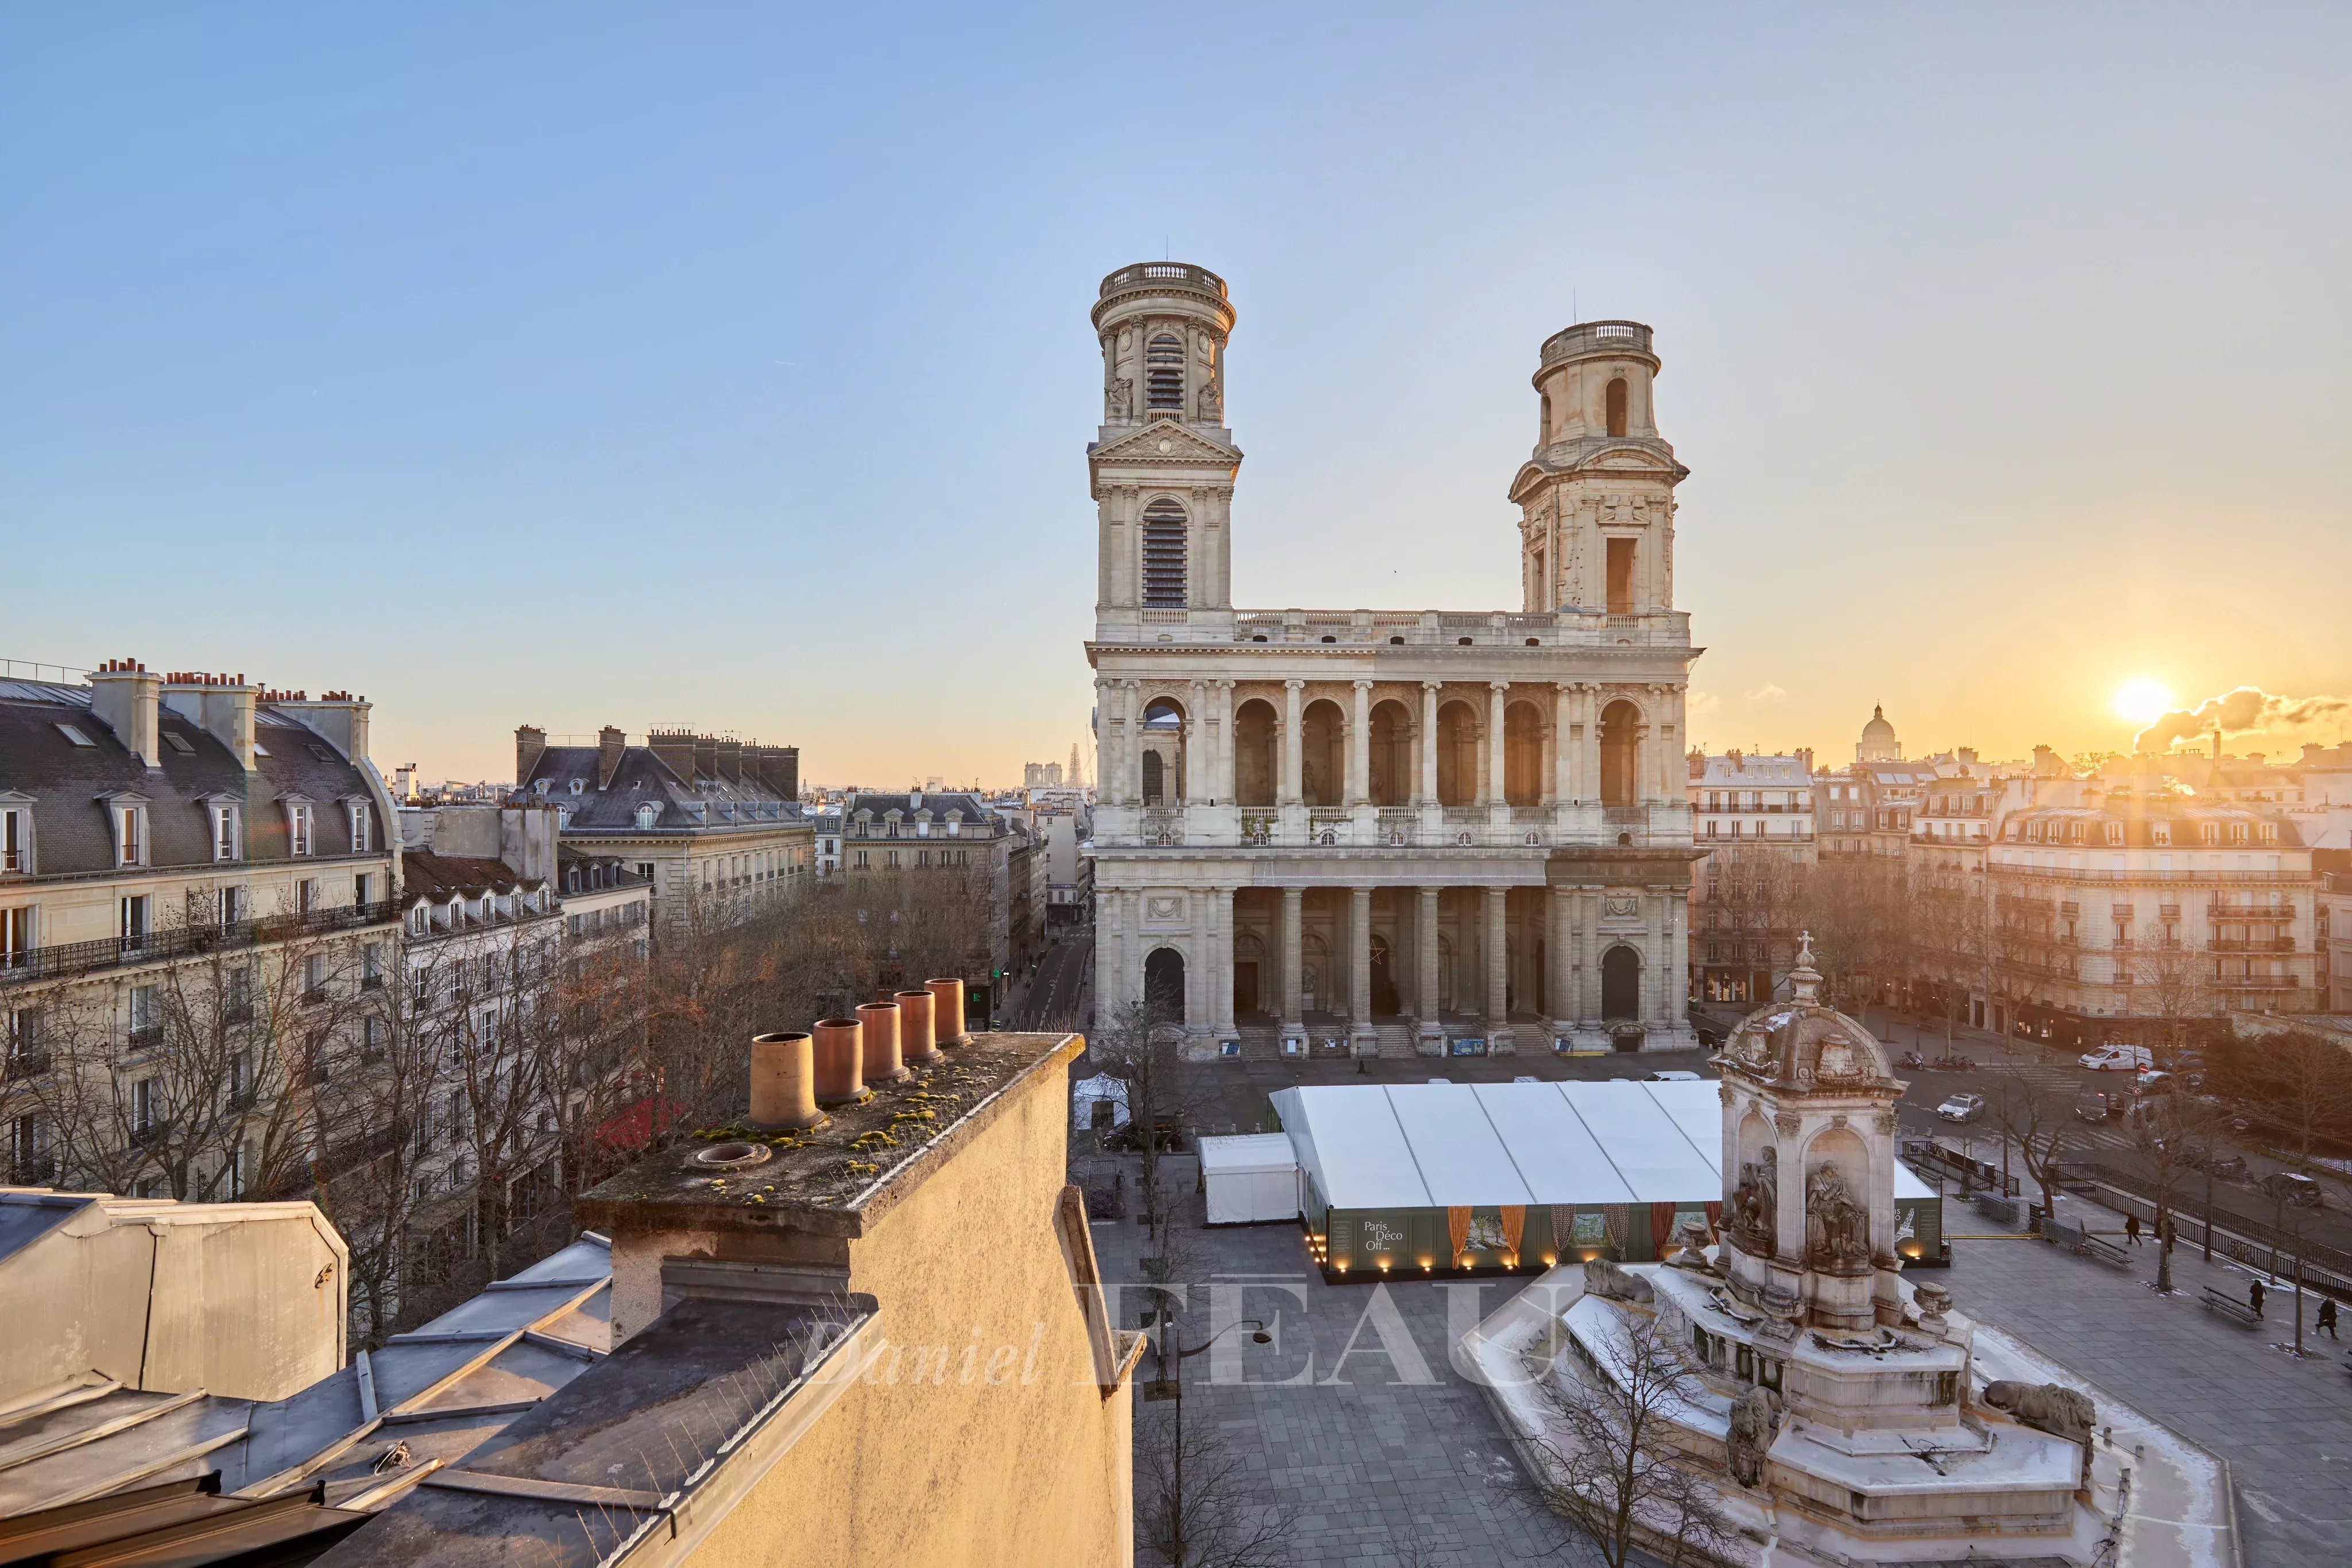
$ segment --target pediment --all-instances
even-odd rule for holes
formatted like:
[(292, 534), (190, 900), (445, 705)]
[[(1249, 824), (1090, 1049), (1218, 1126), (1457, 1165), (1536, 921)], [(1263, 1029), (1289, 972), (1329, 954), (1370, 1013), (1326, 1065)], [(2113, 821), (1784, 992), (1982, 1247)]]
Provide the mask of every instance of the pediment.
[(1132, 465), (1219, 463), (1229, 465), (1240, 459), (1238, 450), (1205, 437), (1177, 420), (1162, 418), (1095, 447), (1088, 456), (1093, 464), (1112, 463)]

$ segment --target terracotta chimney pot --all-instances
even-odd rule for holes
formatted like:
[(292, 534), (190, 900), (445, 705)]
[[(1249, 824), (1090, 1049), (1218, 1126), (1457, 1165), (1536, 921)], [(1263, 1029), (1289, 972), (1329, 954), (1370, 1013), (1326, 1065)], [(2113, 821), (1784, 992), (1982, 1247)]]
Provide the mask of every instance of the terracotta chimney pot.
[(894, 998), (899, 1009), (899, 1040), (902, 1061), (909, 1065), (924, 1065), (940, 1061), (941, 1057), (936, 1047), (933, 1020), (933, 997), (928, 989), (895, 991)]
[(805, 1032), (782, 1032), (760, 1035), (752, 1040), (750, 1122), (762, 1129), (798, 1129), (814, 1126), (826, 1120), (815, 1104), (813, 1039)]
[(933, 999), (933, 1028), (936, 1043), (942, 1047), (961, 1047), (971, 1042), (964, 1024), (964, 987), (961, 978), (934, 978), (927, 981), (926, 986)]
[(863, 1075), (867, 1082), (897, 1082), (910, 1076), (910, 1071), (901, 1062), (899, 1044), (899, 1008), (894, 1001), (860, 1004), (856, 1009), (863, 1030)]
[(838, 1105), (859, 1103), (869, 1096), (862, 1077), (863, 1048), (861, 1023), (854, 1019), (821, 1019), (814, 1025), (813, 1055), (814, 1070), (814, 1097), (819, 1105)]

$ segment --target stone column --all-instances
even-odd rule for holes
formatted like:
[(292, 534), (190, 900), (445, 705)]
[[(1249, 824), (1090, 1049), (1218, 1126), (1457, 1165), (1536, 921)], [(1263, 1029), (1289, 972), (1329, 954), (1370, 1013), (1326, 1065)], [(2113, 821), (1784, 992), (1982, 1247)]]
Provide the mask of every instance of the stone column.
[(1636, 723), (1633, 804), (1644, 805), (1652, 803), (1655, 796), (1655, 767), (1654, 757), (1655, 747), (1653, 727), (1645, 717)]
[(1420, 1037), (1442, 1036), (1443, 1029), (1439, 1007), (1441, 989), (1439, 976), (1439, 910), (1441, 888), (1424, 887), (1418, 889), (1415, 926), (1416, 986), (1415, 1011)]
[(1665, 896), (1652, 891), (1643, 896), (1648, 907), (1646, 950), (1643, 956), (1647, 995), (1643, 1010), (1645, 1026), (1654, 1028), (1670, 1022), (1666, 1001), (1670, 956), (1665, 937)]
[(1126, 804), (1139, 806), (1144, 803), (1141, 789), (1142, 769), (1144, 704), (1140, 695), (1140, 680), (1130, 679), (1122, 682), (1121, 706), (1125, 723), (1125, 742), (1121, 749), (1122, 789)]
[(1549, 888), (1549, 990), (1550, 1014), (1556, 1033), (1566, 1035), (1578, 1015), (1577, 1009), (1573, 889), (1566, 883), (1555, 883)]
[(1423, 681), (1423, 709), (1419, 783), (1415, 805), (1435, 805), (1438, 801), (1438, 700), (1440, 682)]
[[(1689, 977), (1688, 908), (1686, 896), (1669, 895), (1664, 902), (1664, 917), (1668, 930), (1669, 983), (1674, 988), (1667, 995), (1665, 1019), (1680, 1031), (1687, 1020)], [(1766, 966), (1769, 967), (1769, 945), (1768, 933)]]
[(1485, 924), (1486, 1015), (1490, 1039), (1497, 1039), (1507, 1023), (1507, 888), (1490, 886), (1485, 890)]
[(1111, 805), (1124, 804), (1121, 790), (1124, 729), (1120, 710), (1120, 683), (1111, 678), (1097, 681), (1097, 708), (1100, 727), (1097, 766), (1098, 794), (1103, 804)]
[(1234, 681), (1220, 680), (1215, 683), (1217, 693), (1218, 732), (1219, 736), (1216, 788), (1218, 800), (1229, 806), (1237, 803), (1237, 741), (1234, 733)]
[(1099, 891), (1095, 894), (1097, 928), (1095, 993), (1095, 1030), (1099, 1034), (1110, 1026), (1125, 999), (1119, 990), (1122, 971), (1122, 936), (1118, 919), (1118, 894), (1110, 891)]
[(1353, 681), (1353, 705), (1347, 763), (1348, 774), (1344, 802), (1350, 807), (1365, 805), (1369, 800), (1369, 731), (1370, 696), (1372, 682), (1366, 678)]
[(1302, 969), (1303, 966), (1303, 888), (1293, 886), (1281, 888), (1280, 935), (1282, 956), (1282, 1021), (1285, 1031), (1295, 1035), (1303, 1031)]
[(1372, 1015), (1371, 1005), (1370, 948), (1372, 888), (1360, 886), (1350, 889), (1349, 944), (1349, 947), (1351, 1035), (1363, 1039), (1370, 1039)]
[(1570, 683), (1558, 683), (1554, 688), (1554, 769), (1556, 799), (1570, 801), (1580, 800), (1583, 796), (1574, 742), (1580, 730), (1575, 686)]
[(1507, 800), (1507, 715), (1509, 683), (1503, 681), (1489, 682), (1486, 805), (1503, 805)]
[(1230, 1038), (1235, 1033), (1234, 996), (1235, 888), (1225, 886), (1210, 890), (1212, 933), (1209, 945), (1213, 955), (1211, 1011), (1220, 1038)]
[(1281, 805), (1297, 805), (1302, 802), (1303, 727), (1303, 680), (1290, 679), (1285, 682), (1284, 740), (1278, 800)]
[(1209, 726), (1206, 720), (1208, 683), (1198, 679), (1190, 682), (1182, 732), (1184, 737), (1181, 760), (1181, 789), (1175, 796), (1177, 803), (1188, 807), (1211, 796), (1210, 775), (1203, 769), (1209, 757)]
[(1120, 894), (1120, 918), (1125, 936), (1122, 946), (1120, 993), (1122, 999), (1137, 1000), (1145, 998), (1144, 975), (1148, 954), (1148, 941), (1142, 928), (1139, 892), (1129, 888)]

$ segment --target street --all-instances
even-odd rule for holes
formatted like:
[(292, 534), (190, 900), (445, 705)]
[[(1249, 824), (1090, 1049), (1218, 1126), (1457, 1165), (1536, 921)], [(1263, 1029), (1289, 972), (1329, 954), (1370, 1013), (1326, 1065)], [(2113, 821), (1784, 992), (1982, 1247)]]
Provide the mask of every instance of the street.
[(1091, 972), (1094, 941), (1090, 925), (1073, 929), (1052, 946), (1042, 957), (1020, 1002), (1012, 1009), (1006, 1028), (1021, 1031), (1082, 1030), (1089, 1025), (1084, 1011)]

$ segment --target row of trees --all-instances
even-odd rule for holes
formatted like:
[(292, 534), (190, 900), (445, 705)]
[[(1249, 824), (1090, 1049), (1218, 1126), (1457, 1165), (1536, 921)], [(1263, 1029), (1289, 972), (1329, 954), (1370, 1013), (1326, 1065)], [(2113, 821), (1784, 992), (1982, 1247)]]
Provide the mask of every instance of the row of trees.
[(636, 1155), (743, 1106), (751, 1035), (808, 1021), (985, 958), (991, 911), (982, 873), (879, 872), (761, 897), (697, 894), (657, 911), (656, 921), (574, 937), (560, 915), (500, 921), (452, 936), (293, 930), (279, 940), (182, 953), (183, 942), (156, 944), (170, 958), (7, 997), (13, 1025), (0, 1103), (10, 1129), (13, 1181), (198, 1201), (303, 1197), (316, 1200), (350, 1245), (354, 1340), (370, 1345), (571, 1239), (568, 1199)]

